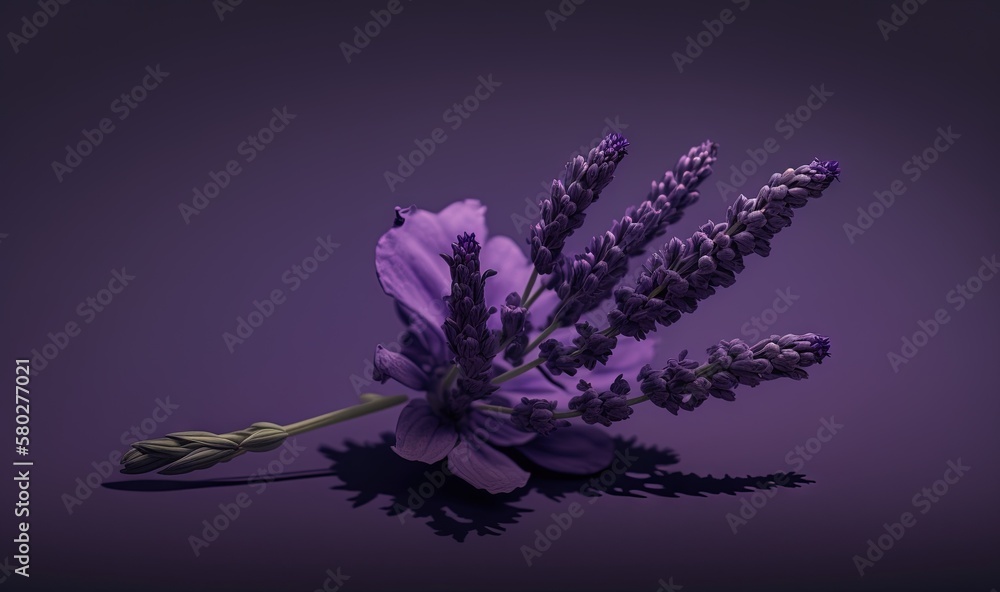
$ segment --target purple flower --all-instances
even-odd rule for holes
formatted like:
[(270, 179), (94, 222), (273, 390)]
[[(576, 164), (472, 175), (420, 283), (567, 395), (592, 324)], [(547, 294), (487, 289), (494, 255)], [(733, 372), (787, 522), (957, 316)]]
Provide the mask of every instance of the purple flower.
[(652, 240), (663, 235), (667, 227), (678, 222), (681, 218), (686, 208), (697, 202), (700, 196), (698, 187), (712, 172), (712, 167), (717, 159), (718, 145), (709, 140), (691, 148), (687, 154), (680, 157), (673, 170), (666, 172), (661, 181), (654, 181), (646, 201), (637, 208), (631, 208), (626, 212), (627, 216), (643, 225), (643, 233), (629, 249), (631, 256), (639, 255)]
[(560, 258), (567, 238), (584, 223), (586, 209), (598, 200), (602, 191), (611, 181), (617, 166), (627, 153), (628, 140), (618, 134), (610, 134), (596, 147), (590, 151), (586, 158), (579, 156), (567, 163), (561, 180), (553, 180), (550, 196), (540, 202), (541, 220), (531, 227), (528, 241), (531, 247), (531, 260), (540, 275), (552, 273), (554, 263)]
[(555, 417), (556, 402), (539, 399), (530, 399), (522, 396), (521, 403), (515, 406), (511, 419), (514, 425), (526, 432), (535, 432), (544, 436), (549, 434), (558, 427), (569, 425), (565, 421), (560, 423)]
[[(383, 382), (390, 379), (426, 393), (426, 399), (412, 400), (400, 413), (394, 450), (404, 458), (432, 463), (447, 459), (449, 469), (471, 484), (494, 493), (511, 491), (526, 484), (529, 474), (505, 453), (516, 448), (518, 457), (559, 473), (586, 474), (602, 469), (610, 460), (610, 439), (585, 427), (569, 427), (566, 418), (580, 416), (584, 423), (608, 425), (631, 417), (632, 405), (647, 400), (676, 414), (680, 409), (693, 410), (711, 396), (733, 401), (735, 387), (781, 378), (805, 379), (807, 368), (829, 354), (829, 340), (815, 334), (774, 336), (751, 347), (740, 340), (724, 341), (708, 349), (709, 361), (701, 365), (686, 358), (686, 351), (657, 370), (648, 364), (652, 345), (642, 340), (659, 325), (670, 325), (719, 288), (733, 284), (748, 254), (768, 255), (772, 237), (791, 222), (793, 211), (821, 193), (840, 175), (837, 162), (819, 161), (774, 175), (754, 200), (740, 196), (722, 224), (707, 223), (687, 241), (673, 239), (650, 256), (633, 286), (612, 290), (624, 276), (630, 258), (640, 253), (698, 198), (697, 187), (710, 173), (717, 148), (710, 141), (694, 148), (653, 187), (649, 198), (618, 221), (571, 262), (562, 253), (566, 238), (583, 223), (585, 211), (611, 180), (628, 144), (621, 136), (610, 135), (586, 157), (574, 158), (541, 207), (541, 220), (530, 231), (530, 263), (513, 241), (503, 237), (487, 239), (483, 206), (472, 200), (456, 203), (435, 215), (414, 209), (397, 210), (393, 228), (382, 237), (376, 251), (376, 267), (383, 289), (396, 300), (396, 309), (407, 327), (399, 352), (376, 348), (374, 377)], [(593, 310), (613, 293), (616, 307), (608, 314), (609, 327), (576, 322), (583, 313)], [(568, 400), (566, 378), (582, 368), (589, 370), (588, 381), (578, 381), (580, 394)], [(629, 386), (623, 375), (635, 373), (643, 396), (628, 400)], [(529, 319), (529, 313), (549, 319), (547, 326), (535, 329)], [(536, 292), (531, 291), (539, 274), (551, 274)], [(540, 357), (521, 362), (538, 345)], [(617, 334), (636, 337), (619, 344)], [(450, 250), (443, 266), (436, 256)], [(556, 412), (561, 401), (570, 411)]]
[(708, 363), (716, 368), (714, 374), (728, 373), (737, 383), (754, 387), (765, 381), (781, 378), (804, 379), (808, 377), (805, 368), (821, 363), (829, 354), (830, 343), (828, 337), (808, 333), (803, 335), (790, 334), (782, 336), (774, 335), (751, 346), (740, 340), (723, 341), (707, 350), (709, 356)]
[(649, 365), (643, 367), (637, 377), (642, 392), (654, 405), (666, 409), (676, 415), (680, 408), (691, 412), (707, 398), (706, 393), (710, 383), (696, 375), (695, 370), (700, 366), (697, 362), (687, 359), (687, 350), (683, 350), (677, 358), (670, 358), (662, 369), (656, 370)]
[(495, 309), (487, 307), (485, 300), (485, 279), (496, 274), (493, 270), (481, 274), (479, 257), (481, 248), (473, 234), (464, 233), (452, 246), (453, 256), (441, 255), (449, 266), (451, 278), (451, 293), (447, 300), (449, 314), (442, 327), (458, 370), (457, 386), (443, 396), (440, 404), (450, 415), (462, 415), (473, 401), (483, 399), (498, 388), (490, 384), (492, 377), (492, 363), (497, 351), (497, 337), (487, 325), (487, 321)]
[(680, 220), (686, 208), (695, 203), (699, 198), (698, 185), (711, 174), (718, 146), (709, 140), (690, 149), (688, 153), (680, 158), (673, 170), (666, 172), (661, 181), (654, 181), (647, 199), (638, 206), (629, 207), (624, 217), (614, 222), (609, 231), (592, 239), (588, 247), (572, 261), (564, 257), (560, 258), (547, 282), (548, 286), (556, 291), (562, 301), (558, 310), (559, 321), (565, 326), (575, 324), (582, 315), (596, 308), (605, 300), (611, 297), (614, 289), (627, 273), (629, 258), (642, 254), (652, 240), (664, 234), (668, 226)]
[[(376, 271), (384, 291), (395, 300), (399, 314), (408, 329), (398, 353), (380, 346), (376, 349), (374, 378), (383, 382), (391, 378), (405, 386), (427, 393), (426, 398), (413, 399), (399, 414), (394, 451), (404, 458), (432, 464), (447, 459), (449, 470), (471, 484), (492, 493), (507, 492), (526, 485), (529, 474), (504, 452), (514, 448), (527, 460), (546, 469), (569, 474), (589, 474), (605, 468), (613, 458), (611, 438), (597, 428), (580, 425), (559, 429), (544, 437), (518, 429), (508, 418), (465, 404), (466, 400), (506, 406), (525, 397), (567, 405), (572, 385), (535, 369), (503, 384), (501, 392), (482, 394), (482, 362), (489, 352), (485, 344), (492, 339), (496, 348), (503, 342), (482, 332), (484, 312), (496, 307), (502, 314), (485, 315), (485, 326), (496, 335), (504, 335), (504, 320), (512, 328), (518, 324), (512, 310), (505, 315), (503, 306), (520, 307), (506, 296), (523, 291), (533, 266), (513, 240), (503, 236), (489, 237), (485, 224), (485, 207), (475, 200), (453, 203), (437, 214), (415, 209), (380, 238), (376, 250)], [(617, 347), (614, 358), (588, 375), (594, 383), (610, 384), (618, 374), (632, 374), (652, 359), (652, 343), (629, 340)], [(550, 291), (533, 302), (531, 311), (545, 317), (553, 312), (557, 299)], [(508, 362), (499, 356), (492, 358), (492, 376), (511, 369)], [(468, 366), (451, 383), (447, 379), (455, 360)], [(567, 328), (554, 332), (551, 337), (568, 341), (573, 329)], [(455, 237), (474, 234), (481, 249)], [(484, 285), (482, 269), (497, 270)], [(441, 262), (440, 254), (451, 252), (451, 265)]]
[[(555, 290), (561, 300), (554, 317), (548, 320), (566, 326), (576, 323), (582, 315), (593, 310), (610, 297), (627, 272), (630, 258), (643, 253), (649, 242), (665, 233), (667, 226), (678, 221), (686, 208), (699, 199), (698, 185), (711, 174), (718, 146), (710, 141), (705, 141), (680, 158), (672, 171), (667, 171), (661, 181), (654, 181), (647, 199), (637, 207), (628, 208), (625, 216), (613, 224), (611, 230), (592, 239), (590, 245), (571, 262), (563, 255), (547, 280), (547, 287)], [(616, 339), (592, 332), (588, 334), (581, 333), (587, 344), (576, 343), (576, 348), (550, 341), (543, 345), (542, 355), (546, 360), (546, 367), (555, 374), (573, 375), (581, 365), (591, 370), (596, 362), (605, 363), (617, 344)], [(633, 302), (622, 305), (631, 315), (620, 320), (629, 335), (641, 338), (656, 325), (656, 320), (670, 314), (677, 314), (664, 303), (633, 298)]]
[(540, 356), (546, 360), (545, 367), (555, 375), (566, 374), (573, 377), (579, 367), (584, 367), (592, 371), (598, 363), (603, 365), (607, 363), (617, 344), (617, 338), (598, 331), (596, 327), (585, 322), (576, 325), (577, 337), (573, 339), (572, 346), (565, 345), (554, 339), (550, 339), (540, 345)]
[(700, 301), (712, 295), (718, 287), (727, 287), (735, 283), (735, 276), (744, 269), (744, 257), (753, 253), (766, 257), (770, 251), (770, 241), (781, 229), (791, 224), (793, 210), (806, 204), (809, 198), (819, 197), (840, 174), (839, 165), (836, 161), (814, 161), (810, 164), (774, 175), (753, 200), (741, 195), (727, 213), (728, 222), (716, 224), (712, 222), (703, 225), (687, 242), (672, 238), (663, 249), (650, 255), (634, 287), (622, 286), (615, 291), (616, 308), (608, 316), (611, 327), (624, 335), (642, 339), (658, 325), (668, 326), (680, 318), (681, 314), (693, 312)]
[(614, 422), (628, 419), (634, 411), (627, 403), (627, 394), (631, 391), (628, 382), (623, 379), (623, 375), (619, 375), (611, 385), (610, 390), (599, 393), (588, 382), (581, 380), (576, 388), (583, 393), (570, 400), (570, 409), (582, 412), (582, 420), (589, 424), (599, 423), (607, 427)]
[(521, 305), (521, 296), (516, 292), (512, 292), (507, 297), (504, 305), (500, 308), (501, 322), (500, 340), (505, 359), (512, 365), (517, 366), (523, 363), (525, 349), (528, 344), (528, 333), (531, 329), (528, 309)]
[(751, 346), (740, 340), (723, 341), (707, 349), (708, 363), (701, 365), (686, 358), (687, 352), (683, 350), (678, 358), (669, 360), (664, 368), (657, 370), (648, 365), (642, 368), (637, 378), (642, 392), (655, 405), (666, 409), (676, 415), (679, 408), (691, 412), (711, 396), (730, 401), (735, 400), (735, 388), (739, 385), (754, 387), (766, 381), (782, 378), (803, 379), (809, 377), (805, 369), (829, 356), (829, 338), (809, 333), (802, 335), (774, 335)]

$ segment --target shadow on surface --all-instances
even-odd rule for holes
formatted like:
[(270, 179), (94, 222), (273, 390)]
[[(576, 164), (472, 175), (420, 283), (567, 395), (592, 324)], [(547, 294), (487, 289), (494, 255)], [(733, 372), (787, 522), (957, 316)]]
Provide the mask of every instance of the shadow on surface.
[(348, 440), (342, 450), (323, 446), (319, 451), (333, 463), (329, 469), (301, 471), (272, 475), (193, 480), (148, 479), (107, 482), (102, 486), (116, 491), (160, 492), (250, 485), (263, 482), (270, 483), (335, 476), (341, 483), (331, 489), (354, 493), (349, 499), (355, 509), (385, 497), (389, 502), (380, 508), (403, 523), (420, 518), (438, 535), (464, 541), (470, 534), (499, 535), (533, 509), (522, 506), (535, 491), (550, 500), (559, 501), (573, 495), (594, 504), (604, 495), (632, 498), (729, 495), (779, 487), (796, 488), (813, 482), (796, 473), (775, 473), (761, 476), (717, 477), (667, 471), (668, 467), (679, 462), (672, 450), (638, 444), (636, 439), (614, 438), (615, 450), (629, 458), (628, 471), (618, 475), (611, 469), (585, 477), (555, 474), (533, 466), (527, 486), (515, 492), (493, 495), (477, 489), (448, 473), (445, 462), (431, 465), (407, 461), (391, 450), (395, 435), (387, 432), (378, 441), (362, 444)]
[(123, 491), (159, 492), (246, 485), (257, 483), (268, 483), (297, 480), (334, 475), (335, 474), (330, 468), (322, 470), (311, 470), (285, 473), (275, 476), (265, 475), (197, 480), (145, 479), (124, 481), (106, 482), (101, 486), (109, 489)]
[(493, 495), (474, 488), (458, 478), (447, 474), (444, 463), (428, 465), (406, 461), (390, 450), (394, 440), (393, 434), (383, 433), (379, 442), (363, 444), (347, 441), (342, 451), (323, 446), (320, 451), (334, 463), (330, 472), (343, 483), (332, 488), (356, 493), (349, 499), (355, 508), (374, 502), (382, 495), (390, 501), (380, 508), (403, 523), (415, 519), (427, 519), (426, 523), (436, 534), (464, 541), (469, 534), (498, 535), (532, 509), (520, 506), (533, 491), (557, 502), (574, 494), (593, 504), (603, 495), (635, 498), (728, 495), (778, 487), (796, 488), (813, 482), (796, 473), (777, 473), (761, 476), (717, 477), (667, 471), (667, 467), (679, 461), (673, 451), (639, 444), (633, 439), (615, 438), (615, 449), (634, 459), (624, 474), (616, 474), (611, 470), (585, 477), (558, 475), (532, 468), (532, 475), (526, 487), (512, 493)]

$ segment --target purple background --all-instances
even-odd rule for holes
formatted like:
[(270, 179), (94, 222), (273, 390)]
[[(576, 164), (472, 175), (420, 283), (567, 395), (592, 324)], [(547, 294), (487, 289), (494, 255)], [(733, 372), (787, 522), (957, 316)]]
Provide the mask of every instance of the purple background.
[[(0, 358), (11, 366), (73, 320), (83, 329), (32, 382), (31, 583), (6, 573), (0, 589), (315, 590), (331, 568), (350, 576), (342, 590), (655, 590), (671, 578), (687, 590), (968, 590), (986, 592), (1000, 584), (996, 563), (999, 479), (995, 362), (1000, 281), (990, 282), (958, 312), (945, 298), (977, 272), (981, 257), (996, 255), (994, 62), (999, 11), (990, 3), (926, 3), (885, 41), (876, 23), (894, 10), (889, 0), (843, 5), (752, 3), (584, 3), (553, 31), (543, 14), (557, 3), (410, 3), (348, 64), (340, 49), (386, 2), (242, 3), (221, 22), (209, 0), (179, 3), (70, 3), (17, 52), (3, 47), (4, 188), (0, 224), (4, 308)], [(613, 431), (678, 455), (666, 489), (711, 475), (758, 476), (789, 469), (785, 455), (815, 436), (825, 417), (845, 426), (800, 471), (815, 484), (779, 490), (735, 536), (725, 518), (753, 494), (633, 498), (607, 495), (592, 505), (576, 492), (552, 500), (534, 490), (510, 503), (525, 511), (498, 536), (438, 537), (426, 518), (386, 516), (392, 500), (384, 494), (356, 509), (320, 447), (343, 450), (347, 439), (374, 446), (395, 424), (395, 409), (297, 438), (307, 450), (287, 469), (309, 477), (272, 483), (260, 494), (239, 479), (267, 467), (274, 455), (248, 455), (186, 481), (235, 477), (238, 485), (163, 492), (135, 490), (142, 477), (111, 476), (68, 514), (64, 501), (111, 452), (124, 450), (119, 435), (150, 416), (160, 397), (180, 406), (149, 436), (189, 429), (227, 431), (263, 420), (286, 423), (351, 404), (375, 343), (394, 341), (400, 326), (373, 273), (374, 244), (391, 223), (393, 206), (415, 204), (432, 212), (461, 197), (486, 202), (491, 233), (519, 236), (513, 220), (571, 155), (617, 117), (633, 148), (575, 246), (645, 195), (649, 183), (690, 146), (708, 137), (722, 145), (716, 173), (675, 231), (683, 237), (708, 218), (722, 219), (726, 204), (716, 184), (772, 136), (781, 147), (741, 189), (752, 194), (772, 173), (817, 157), (842, 161), (843, 181), (797, 215), (768, 258), (752, 258), (738, 283), (659, 336), (658, 359), (736, 336), (786, 288), (799, 298), (769, 329), (777, 333), (817, 331), (831, 336), (834, 356), (805, 382), (775, 382), (678, 418), (646, 405)], [(233, 354), (220, 338), (263, 297), (327, 235), (342, 246)], [(187, 225), (177, 208), (237, 154), (237, 145), (284, 106), (297, 118)], [(158, 64), (170, 75), (71, 173), (58, 182), (50, 164), (111, 112), (110, 103)], [(931, 484), (957, 459), (972, 468), (861, 578), (852, 561)], [(383, 445), (351, 456), (361, 489), (378, 492), (420, 485), (419, 468), (392, 462)], [(586, 511), (529, 569), (519, 551), (574, 501)], [(253, 503), (197, 558), (186, 541), (243, 491)], [(392, 192), (382, 175), (439, 126), (449, 138)], [(942, 307), (951, 320), (896, 373), (886, 358)], [(899, 178), (908, 188), (852, 245), (843, 227)], [(914, 182), (900, 168), (949, 125), (962, 137)], [(681, 73), (671, 57), (729, 7), (735, 20)], [(123, 266), (137, 278), (87, 325), (76, 311)], [(502, 85), (455, 131), (441, 117), (489, 74)], [(805, 102), (814, 84), (834, 94), (788, 139), (774, 125)], [(0, 6), (2, 31), (17, 31), (39, 6), (22, 0)], [(436, 503), (484, 505), (460, 492), (435, 496)], [(17, 489), (6, 476), (2, 503), (13, 505)], [(3, 540), (15, 533), (14, 518), (4, 509)], [(13, 432), (13, 400), (1, 425)]]

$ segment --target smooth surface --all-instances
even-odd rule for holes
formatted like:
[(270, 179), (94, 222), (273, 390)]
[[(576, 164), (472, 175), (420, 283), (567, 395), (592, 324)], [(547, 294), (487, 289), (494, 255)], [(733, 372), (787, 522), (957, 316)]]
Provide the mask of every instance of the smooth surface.
[[(74, 321), (81, 330), (32, 382), (31, 587), (5, 570), (3, 589), (202, 590), (316, 590), (339, 568), (343, 590), (657, 590), (672, 581), (688, 590), (990, 590), (1000, 585), (996, 561), (999, 496), (996, 364), (1000, 278), (988, 282), (959, 311), (947, 295), (997, 252), (995, 64), (998, 14), (994, 4), (927, 2), (884, 40), (876, 21), (891, 18), (893, 3), (733, 3), (584, 3), (552, 30), (545, 14), (560, 3), (407, 3), (349, 64), (341, 50), (385, 3), (241, 3), (221, 21), (208, 1), (181, 3), (69, 3), (17, 51), (2, 47), (4, 192), (0, 209), (0, 270), (4, 287), (0, 361), (13, 384), (13, 363)], [(374, 275), (374, 243), (392, 223), (396, 204), (436, 210), (459, 198), (475, 197), (487, 204), (490, 232), (523, 239), (536, 195), (573, 153), (602, 134), (610, 118), (631, 141), (630, 154), (573, 245), (604, 229), (689, 147), (709, 137), (721, 145), (717, 171), (675, 231), (685, 237), (706, 219), (722, 220), (727, 203), (716, 184), (766, 145), (778, 148), (739, 190), (752, 194), (774, 172), (818, 158), (841, 160), (844, 175), (822, 200), (805, 207), (775, 240), (772, 257), (751, 259), (738, 281), (659, 337), (659, 360), (689, 348), (697, 356), (718, 339), (753, 338), (752, 318), (763, 317), (774, 333), (814, 331), (831, 335), (833, 356), (806, 381), (768, 384), (678, 417), (645, 405), (617, 429), (652, 480), (635, 471), (615, 482), (649, 497), (585, 497), (578, 481), (536, 480), (527, 494), (491, 501), (448, 486), (403, 520), (389, 514), (424, 483), (427, 467), (400, 462), (380, 436), (395, 427), (396, 408), (298, 437), (279, 482), (245, 481), (279, 456), (245, 455), (206, 474), (176, 480), (99, 474), (81, 486), (146, 420), (147, 437), (183, 430), (227, 431), (262, 421), (286, 424), (352, 404), (360, 392), (406, 392), (361, 383), (377, 343), (393, 343), (401, 328)], [(734, 536), (726, 515), (765, 498), (734, 491), (791, 468), (815, 483), (778, 490)], [(116, 128), (59, 183), (50, 164), (107, 116)], [(907, 511), (916, 524), (861, 578), (852, 560)], [(942, 307), (950, 320), (896, 373), (886, 358)], [(447, 138), (394, 191), (383, 176), (438, 127)], [(234, 158), (242, 168), (188, 225), (178, 209)], [(170, 74), (122, 120), (110, 104), (157, 65)], [(972, 468), (924, 515), (913, 499), (959, 459)], [(907, 188), (852, 244), (844, 230), (897, 179)], [(249, 163), (238, 147), (284, 107), (296, 117)], [(223, 338), (278, 288), (286, 299), (232, 351)], [(673, 58), (727, 8), (733, 21), (680, 73)], [(960, 136), (917, 180), (903, 166), (950, 126)], [(13, 554), (13, 470), (2, 470), (0, 558)], [(571, 526), (528, 568), (521, 550), (578, 503)], [(188, 540), (238, 500), (251, 501), (196, 557)], [(466, 120), (447, 112), (490, 76), (499, 84)], [(17, 32), (38, 4), (18, 1), (0, 5), (0, 30)], [(87, 305), (123, 266), (135, 278), (99, 312)], [(779, 121), (805, 103), (815, 87), (831, 94), (797, 129)], [(798, 454), (830, 419), (844, 427), (807, 460)], [(315, 252), (330, 255), (299, 285), (286, 272)], [(13, 431), (13, 400), (7, 400), (0, 435)]]

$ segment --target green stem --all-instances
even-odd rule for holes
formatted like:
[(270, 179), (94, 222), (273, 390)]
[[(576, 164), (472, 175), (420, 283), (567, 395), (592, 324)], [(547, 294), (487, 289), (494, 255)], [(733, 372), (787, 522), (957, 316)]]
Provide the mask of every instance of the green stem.
[(546, 289), (544, 285), (541, 285), (527, 300), (522, 302), (522, 306), (527, 309), (537, 300)]
[(460, 369), (457, 364), (453, 364), (445, 376), (442, 381), (442, 391), (446, 391), (457, 377)]
[(362, 402), (356, 405), (283, 426), (283, 430), (291, 436), (307, 432), (395, 406), (407, 401), (408, 397), (404, 395), (390, 396), (385, 396), (373, 393), (365, 393), (360, 396)]
[[(542, 358), (536, 358), (530, 362), (502, 374), (493, 379), (493, 384), (499, 384), (512, 379), (526, 372), (543, 364), (545, 360)], [(536, 338), (527, 345), (524, 354), (529, 353), (537, 347), (556, 330), (560, 328), (559, 317), (559, 311), (553, 316), (557, 319), (543, 330)], [(609, 328), (604, 330), (604, 333), (609, 336), (615, 336), (619, 333), (613, 329)], [(577, 350), (571, 355), (579, 355), (583, 350)]]
[(521, 299), (522, 305), (528, 298), (530, 294), (538, 275), (537, 269), (533, 269), (526, 286), (522, 294)]
[[(493, 382), (497, 383), (509, 380), (541, 364), (543, 359), (539, 358), (530, 363), (512, 370), (495, 378)], [(705, 363), (695, 369), (694, 373), (700, 377), (709, 376), (720, 370), (716, 364)], [(509, 414), (513, 413), (513, 409), (509, 407), (493, 405), (477, 405), (476, 408), (486, 411), (490, 411), (498, 413)], [(582, 415), (582, 412), (574, 411), (568, 411), (553, 414), (555, 419), (566, 419), (576, 417)], [(643, 402), (649, 400), (648, 396), (643, 395), (626, 400), (627, 405), (632, 406)]]
[[(514, 410), (509, 407), (493, 405), (477, 405), (476, 408), (480, 410), (506, 414), (512, 414)], [(552, 416), (556, 419), (568, 419), (581, 416), (583, 413), (580, 411), (569, 411), (556, 413)], [(627, 405), (632, 406), (643, 402), (649, 400), (648, 396), (644, 395), (626, 400)]]
[(528, 371), (541, 365), (545, 360), (542, 358), (536, 358), (535, 360), (506, 372), (495, 377), (492, 381), (493, 384), (500, 384), (515, 378)]
[(532, 341), (527, 345), (524, 354), (526, 354), (530, 352), (539, 345), (557, 329), (559, 328), (558, 322), (554, 322), (545, 329)]
[[(500, 384), (517, 377), (524, 373), (541, 365), (545, 360), (539, 357), (523, 365), (510, 370), (493, 378), (492, 384)], [(547, 327), (532, 341), (526, 347), (524, 352), (525, 356), (537, 347), (559, 327), (558, 321), (555, 321)]]

